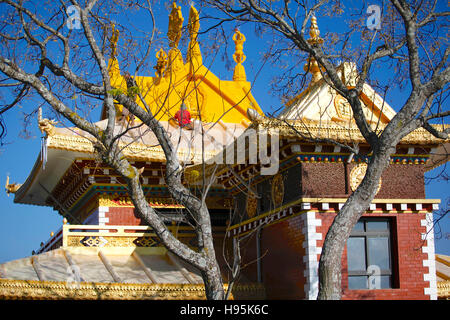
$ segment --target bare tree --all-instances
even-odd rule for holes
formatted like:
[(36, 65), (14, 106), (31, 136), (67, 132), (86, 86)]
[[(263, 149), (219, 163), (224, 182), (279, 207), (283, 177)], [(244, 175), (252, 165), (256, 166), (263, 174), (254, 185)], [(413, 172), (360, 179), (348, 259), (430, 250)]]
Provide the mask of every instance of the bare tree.
[[(151, 227), (168, 250), (198, 269), (202, 274), (208, 299), (225, 299), (223, 282), (214, 246), (210, 214), (205, 202), (206, 195), (198, 197), (182, 182), (183, 167), (168, 133), (152, 112), (145, 99), (145, 91), (138, 86), (133, 75), (148, 67), (147, 57), (157, 42), (161, 41), (156, 25), (154, 8), (151, 1), (104, 1), (97, 0), (83, 1), (62, 1), (58, 4), (52, 1), (43, 2), (39, 1), (6, 0), (0, 2), (1, 17), (0, 30), (0, 70), (2, 75), (0, 85), (8, 90), (8, 94), (3, 97), (5, 101), (12, 96), (12, 100), (3, 104), (0, 114), (29, 99), (50, 106), (61, 122), (74, 126), (88, 133), (96, 152), (106, 166), (111, 166), (126, 181), (128, 192), (136, 209), (143, 221)], [(194, 250), (176, 238), (168, 229), (163, 218), (147, 203), (140, 179), (140, 171), (127, 160), (119, 143), (126, 132), (143, 125), (147, 126), (156, 137), (164, 153), (166, 161), (165, 180), (172, 198), (185, 207), (185, 214), (193, 221), (193, 227), (197, 235), (198, 249)], [(114, 87), (108, 67), (108, 55), (112, 58), (117, 55), (117, 29), (120, 29), (122, 39), (121, 56), (122, 68), (129, 70), (126, 90)], [(102, 129), (90, 119), (93, 109), (102, 107), (104, 111), (107, 125)], [(182, 20), (176, 20), (169, 29), (169, 39), (171, 43), (180, 41)], [(150, 31), (143, 31), (133, 24), (131, 14), (139, 14), (149, 21)], [(117, 24), (111, 29), (112, 21), (109, 17), (128, 11), (130, 23), (125, 26)], [(116, 102), (124, 107), (124, 121), (123, 130), (117, 132), (116, 113)], [(41, 129), (51, 124), (39, 116)], [(131, 115), (138, 118), (143, 124), (134, 124)], [(4, 133), (5, 123), (1, 122), (0, 135)], [(162, 70), (157, 66), (157, 73)], [(171, 59), (167, 68), (171, 67)]]
[[(371, 32), (361, 27), (364, 20), (368, 17), (364, 15), (368, 4), (361, 1), (352, 20), (344, 1), (268, 1), (252, 0), (222, 1), (202, 1), (220, 10), (222, 18), (218, 23), (235, 19), (256, 24), (262, 29), (273, 31), (274, 36), (284, 48), (278, 47), (271, 54), (279, 61), (283, 61), (283, 54), (289, 51), (292, 64), (298, 64), (298, 57), (308, 58), (309, 68), (316, 68), (328, 84), (350, 103), (354, 120), (360, 132), (370, 147), (372, 152), (365, 176), (359, 186), (350, 196), (334, 220), (325, 238), (319, 265), (319, 299), (341, 299), (341, 257), (348, 238), (354, 226), (376, 195), (378, 182), (384, 170), (388, 167), (390, 159), (401, 139), (416, 129), (422, 127), (438, 138), (447, 140), (450, 128), (443, 126), (432, 126), (433, 120), (442, 119), (450, 115), (450, 111), (444, 109), (450, 76), (448, 39), (446, 35), (448, 30), (447, 17), (450, 13), (439, 7), (439, 0), (419, 1), (393, 0), (386, 2), (382, 10), (383, 14), (382, 27)], [(397, 113), (384, 128), (370, 126), (359, 97), (366, 82), (376, 80), (373, 70), (381, 65), (390, 79), (384, 88), (394, 83), (409, 89), (408, 97)], [(322, 46), (323, 40), (316, 31), (307, 36), (308, 23), (314, 16), (329, 15), (342, 23), (342, 16), (338, 17), (346, 9), (350, 22), (342, 35), (330, 34), (326, 46)], [(355, 84), (350, 86), (342, 80), (337, 70), (338, 60), (357, 62), (358, 71)], [(307, 75), (294, 66), (289, 69), (291, 77), (284, 82), (288, 90), (301, 88)], [(350, 46), (355, 36), (360, 38), (356, 49)], [(357, 154), (358, 148), (346, 147)], [(294, 83), (300, 83), (300, 86), (290, 87)]]

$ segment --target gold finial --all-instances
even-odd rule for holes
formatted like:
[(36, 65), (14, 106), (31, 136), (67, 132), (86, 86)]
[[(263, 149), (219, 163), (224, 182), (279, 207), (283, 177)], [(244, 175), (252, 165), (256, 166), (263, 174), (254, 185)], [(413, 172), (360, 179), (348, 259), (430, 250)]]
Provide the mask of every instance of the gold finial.
[(232, 38), (235, 44), (235, 53), (233, 54), (233, 58), (237, 65), (235, 67), (233, 76), (233, 80), (236, 81), (246, 81), (246, 77), (245, 70), (242, 64), (246, 59), (246, 57), (243, 51), (243, 44), (246, 40), (245, 36), (237, 29), (235, 29), (235, 33)]
[(320, 37), (320, 31), (317, 24), (317, 18), (314, 16), (311, 17), (311, 22), (310, 31), (309, 33), (310, 37), (307, 41), (309, 44), (314, 45), (319, 45), (323, 44), (324, 40)]
[(21, 184), (14, 183), (10, 184), (9, 181), (9, 174), (6, 179), (5, 188), (5, 190), (9, 198), (10, 193), (16, 193), (18, 189), (23, 185)]
[(179, 6), (178, 7), (174, 1), (172, 4), (172, 10), (169, 16), (169, 24), (168, 31), (167, 35), (169, 39), (169, 44), (170, 48), (177, 47), (181, 36), (182, 25), (184, 20), (182, 16), (181, 9)]
[(157, 63), (155, 67), (154, 68), (156, 71), (156, 73), (155, 73), (157, 77), (162, 77), (164, 74), (168, 64), (168, 57), (164, 50), (161, 48), (157, 53), (156, 55), (157, 59)]
[(54, 135), (55, 131), (55, 129), (54, 125), (58, 123), (56, 121), (47, 119), (42, 117), (42, 108), (39, 108), (38, 111), (38, 125), (41, 132), (42, 133), (46, 132), (47, 136), (51, 136)]
[(112, 34), (110, 39), (111, 55), (112, 57), (116, 57), (117, 55), (117, 44), (119, 37), (119, 32), (115, 27), (114, 23), (111, 24), (112, 30)]
[[(324, 40), (320, 36), (320, 31), (318, 27), (317, 20), (316, 16), (311, 16), (311, 22), (310, 31), (309, 33), (310, 37), (307, 41), (310, 45), (315, 46), (319, 46), (323, 44)], [(310, 56), (307, 63), (305, 65), (303, 70), (308, 71), (312, 74), (311, 84), (316, 82), (321, 79), (322, 75), (321, 74), (320, 68), (317, 62), (314, 58)]]
[(187, 56), (187, 60), (189, 64), (190, 71), (193, 75), (202, 63), (202, 58), (200, 49), (199, 45), (197, 41), (198, 33), (200, 26), (199, 20), (199, 16), (198, 12), (194, 6), (190, 7), (188, 27), (190, 38), (190, 42), (188, 48)]
[(194, 6), (191, 6), (190, 8), (188, 24), (188, 28), (191, 40), (197, 40), (198, 33), (200, 25), (199, 20), (199, 16), (198, 12)]
[(67, 218), (64, 218), (63, 220), (63, 224), (66, 225), (68, 221)]

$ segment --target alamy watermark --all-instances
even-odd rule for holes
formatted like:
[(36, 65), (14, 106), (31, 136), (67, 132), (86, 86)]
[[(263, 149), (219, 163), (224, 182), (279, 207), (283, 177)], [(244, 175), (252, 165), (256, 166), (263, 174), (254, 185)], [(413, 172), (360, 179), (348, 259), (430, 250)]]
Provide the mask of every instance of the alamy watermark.
[(369, 273), (368, 282), (368, 289), (381, 289), (381, 270), (379, 266), (377, 265), (370, 265), (367, 269), (368, 275)]
[(380, 6), (376, 5), (371, 5), (367, 7), (366, 13), (370, 15), (369, 16), (366, 21), (366, 25), (369, 30), (375, 30), (373, 29), (380, 30), (381, 28), (381, 10)]
[[(194, 153), (202, 153), (206, 155), (205, 160), (206, 164), (228, 164), (232, 165), (239, 164), (260, 164), (260, 175), (273, 175), (277, 173), (279, 168), (279, 133), (278, 129), (257, 129), (250, 128), (246, 130), (237, 127), (232, 133), (228, 130), (204, 130), (200, 124), (194, 124), (194, 130), (178, 130), (171, 133), (172, 137), (172, 141), (179, 141), (177, 149), (189, 149), (191, 153), (186, 154), (185, 159), (180, 160), (188, 160)], [(172, 135), (180, 133), (179, 137)]]
[(81, 23), (80, 13), (80, 9), (77, 5), (72, 5), (67, 8), (66, 12), (68, 16), (66, 23), (67, 28), (71, 30), (76, 29), (80, 29), (82, 28)]
[(273, 175), (277, 173), (279, 168), (279, 140), (278, 129), (270, 130), (270, 135), (267, 129), (262, 129), (256, 130), (251, 128), (245, 131), (236, 139), (234, 144), (231, 144), (225, 147), (225, 152), (218, 155), (206, 161), (207, 163), (226, 164), (261, 164), (261, 175)]

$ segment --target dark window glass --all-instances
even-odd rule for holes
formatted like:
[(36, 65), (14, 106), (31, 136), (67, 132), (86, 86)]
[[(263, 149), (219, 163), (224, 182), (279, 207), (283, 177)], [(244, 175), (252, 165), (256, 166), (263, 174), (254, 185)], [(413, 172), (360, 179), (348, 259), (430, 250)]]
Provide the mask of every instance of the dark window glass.
[(350, 276), (348, 277), (349, 289), (367, 289), (368, 285), (367, 283), (368, 279), (366, 276)]
[(358, 221), (354, 227), (353, 231), (364, 231), (364, 223), (362, 221)]
[(347, 242), (348, 258), (348, 266), (349, 270), (355, 271), (362, 270), (366, 270), (365, 247), (365, 237), (350, 237)]
[(390, 234), (390, 224), (388, 219), (366, 218), (362, 218), (355, 226), (347, 242), (348, 281), (349, 289), (380, 289), (392, 287), (392, 272)]
[(367, 229), (368, 231), (373, 230), (388, 230), (388, 222), (386, 221), (367, 221), (366, 223)]
[(390, 268), (390, 260), (389, 241), (387, 237), (373, 238), (369, 237), (371, 238), (367, 238), (368, 244), (368, 261), (369, 265), (374, 265), (378, 266), (381, 270), (386, 270)]

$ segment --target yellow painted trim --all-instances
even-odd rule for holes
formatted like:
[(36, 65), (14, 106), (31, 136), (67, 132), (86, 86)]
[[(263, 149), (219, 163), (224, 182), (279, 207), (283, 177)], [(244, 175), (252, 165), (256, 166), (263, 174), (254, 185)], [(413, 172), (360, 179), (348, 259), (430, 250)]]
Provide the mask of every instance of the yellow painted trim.
[(447, 281), (448, 280), (450, 280), (450, 276), (446, 274), (444, 274), (438, 271), (436, 271), (436, 275), (441, 278)]
[[(374, 199), (373, 198), (372, 203), (389, 203), (393, 204), (404, 203), (421, 203), (432, 204), (441, 203), (441, 199)], [(311, 203), (345, 203), (347, 200), (347, 198), (302, 198), (302, 202)]]
[(439, 255), (436, 254), (435, 256), (435, 260), (450, 267), (450, 261), (448, 260), (447, 260)]

